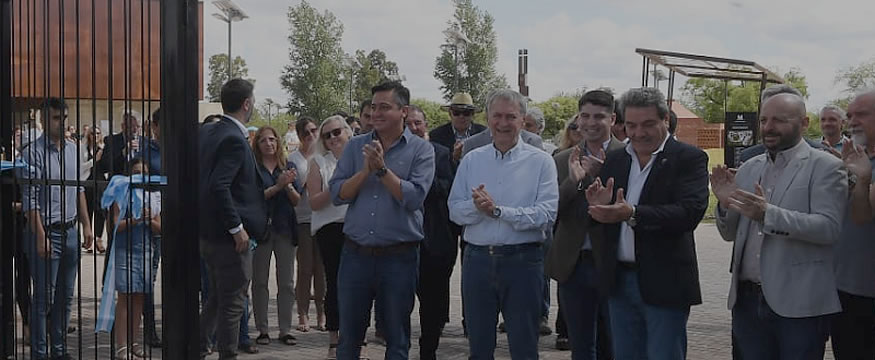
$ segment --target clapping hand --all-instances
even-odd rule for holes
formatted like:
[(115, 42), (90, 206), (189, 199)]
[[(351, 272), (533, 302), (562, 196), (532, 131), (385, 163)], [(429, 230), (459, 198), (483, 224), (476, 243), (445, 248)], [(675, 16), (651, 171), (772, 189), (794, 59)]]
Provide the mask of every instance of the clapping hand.
[(492, 216), (496, 206), (490, 194), (485, 190), (485, 184), (481, 184), (477, 187), (472, 189), (472, 200), (476, 208), (490, 216)]
[[(597, 200), (596, 205), (590, 202), (589, 211), (590, 216), (595, 220), (601, 223), (608, 224), (618, 223), (627, 220), (632, 217), (633, 209), (625, 200), (624, 195), (624, 190), (621, 188), (617, 190), (617, 196), (614, 204), (604, 204), (609, 201), (613, 186), (613, 178), (608, 180), (608, 187), (594, 188), (593, 200)], [(589, 192), (595, 185), (602, 186), (599, 180), (596, 184), (591, 185), (587, 192), (587, 198), (590, 199)]]
[(731, 193), (727, 202), (730, 210), (733, 210), (750, 219), (755, 221), (762, 222), (764, 219), (765, 212), (768, 204), (764, 196), (764, 190), (760, 184), (755, 184), (755, 193), (751, 193), (740, 189), (736, 189)]
[(295, 168), (290, 170), (284, 170), (278, 178), (276, 183), (282, 187), (285, 187), (295, 181), (296, 177), (296, 172)]
[(379, 141), (374, 140), (369, 144), (364, 145), (363, 150), (363, 154), (366, 166), (369, 172), (375, 171), (384, 167), (385, 166), (383, 154), (383, 150), (382, 146)]
[(452, 155), (454, 162), (458, 162), (460, 159), (462, 155), (463, 146), (463, 142), (458, 140), (457, 140), (454, 145), (453, 147), (453, 151)]
[(712, 173), (710, 178), (711, 188), (720, 205), (725, 208), (729, 203), (729, 197), (737, 188), (735, 181), (735, 173), (724, 165), (717, 165), (712, 169)]
[(607, 181), (607, 186), (602, 185), (601, 179), (598, 178), (586, 189), (585, 194), (586, 198), (590, 206), (606, 205), (610, 204), (614, 183), (614, 179), (610, 177)]
[(847, 170), (852, 174), (857, 176), (858, 180), (863, 179), (871, 179), (872, 171), (872, 165), (865, 151), (862, 146), (854, 144), (853, 140), (845, 138), (842, 150), (841, 157)]

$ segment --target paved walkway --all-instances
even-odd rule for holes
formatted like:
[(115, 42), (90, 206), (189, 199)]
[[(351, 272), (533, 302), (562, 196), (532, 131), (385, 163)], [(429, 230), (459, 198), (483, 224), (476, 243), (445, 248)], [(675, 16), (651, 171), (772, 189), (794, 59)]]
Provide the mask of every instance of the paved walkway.
[[(730, 314), (726, 307), (726, 299), (730, 277), (728, 272), (731, 245), (720, 238), (714, 225), (702, 224), (696, 232), (701, 287), (704, 301), (702, 305), (693, 307), (688, 324), (688, 359), (731, 359), (730, 338)], [(93, 334), (96, 305), (95, 270), (102, 268), (103, 260), (102, 255), (84, 255), (82, 263), (81, 288), (81, 313), (75, 314), (72, 324), (86, 330), (80, 333), (71, 334), (68, 340), (73, 348), (72, 354), (78, 354), (80, 346), (84, 352), (75, 358), (94, 359), (98, 354), (103, 359), (108, 359), (109, 347), (108, 335), (103, 334), (98, 337)], [(307, 333), (293, 332), (298, 339), (298, 345), (290, 347), (276, 342), (266, 346), (260, 346), (260, 353), (256, 355), (241, 355), (240, 359), (323, 359), (327, 351), (328, 333), (311, 330)], [(446, 327), (437, 356), (442, 359), (467, 359), (467, 342), (462, 334), (459, 278), (461, 269), (458, 264), (452, 278), (451, 309), (451, 322)], [(555, 335), (540, 337), (540, 354), (543, 359), (570, 359), (570, 353), (553, 349)], [(412, 318), (413, 344), (410, 354), (411, 358), (418, 358), (418, 309), (414, 309)], [(368, 334), (371, 344), (368, 351), (371, 359), (382, 359), (385, 348), (373, 343), (373, 327)], [(501, 359), (510, 359), (506, 337), (500, 334), (495, 357)], [(553, 298), (550, 315), (550, 325), (554, 324), (556, 313), (556, 285), (553, 281), (551, 288)], [(272, 337), (277, 337), (276, 322), (271, 321)], [(276, 305), (272, 300), (269, 310), (275, 315)], [(80, 300), (78, 296), (74, 301), (74, 314)], [(271, 293), (275, 295), (275, 283), (271, 283)], [(311, 318), (315, 322), (315, 312), (311, 307)], [(254, 323), (250, 320), (250, 331), (254, 331)], [(827, 359), (832, 359), (831, 351), (827, 350)], [(151, 356), (157, 360), (161, 355), (156, 353)], [(20, 350), (18, 359), (25, 359)], [(21, 333), (20, 326), (17, 331), (17, 338)], [(207, 359), (218, 358), (215, 354)], [(252, 333), (253, 338), (258, 334)]]

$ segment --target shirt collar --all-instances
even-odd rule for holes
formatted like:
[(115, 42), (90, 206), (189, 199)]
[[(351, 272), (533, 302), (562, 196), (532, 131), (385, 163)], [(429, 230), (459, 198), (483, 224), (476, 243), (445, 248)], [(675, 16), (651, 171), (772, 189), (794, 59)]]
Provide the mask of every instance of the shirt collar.
[[(656, 155), (664, 151), (664, 148), (670, 137), (671, 139), (671, 134), (667, 134), (665, 138), (661, 144), (656, 150), (652, 152), (652, 155)], [(626, 147), (626, 152), (631, 155), (636, 155), (633, 146), (630, 141), (628, 141)]]
[[(416, 135), (412, 134), (406, 126), (405, 126), (402, 133), (400, 138), (396, 141), (396, 143), (390, 144), (390, 148), (394, 146), (397, 143), (404, 141), (405, 143), (409, 142), (411, 137)], [(374, 130), (370, 132), (372, 140), (379, 141), (379, 138), (376, 131)], [(385, 152), (389, 149), (384, 149)]]
[(224, 114), (223, 116), (231, 120), (239, 129), (244, 136), (248, 139), (248, 131), (246, 127), (238, 120), (232, 116), (228, 114)]
[[(47, 147), (50, 151), (54, 151), (56, 152), (60, 150), (55, 147), (48, 137), (48, 136), (45, 132), (33, 142), (33, 145), (37, 147), (33, 148), (39, 150)], [(61, 143), (61, 150), (65, 149), (67, 144), (67, 140), (63, 139)]]
[(767, 150), (766, 157), (768, 162), (774, 164), (780, 159), (784, 159), (788, 160), (796, 157), (799, 153), (807, 144), (804, 139), (800, 139), (800, 141), (795, 145), (787, 149), (781, 150), (776, 153), (775, 159), (772, 159)]
[(506, 157), (510, 158), (515, 154), (521, 151), (524, 142), (523, 141), (521, 136), (518, 136), (516, 144), (503, 154), (496, 148), (493, 141), (491, 144), (493, 148), (494, 154), (496, 159), (502, 159)]
[(455, 127), (450, 122), (450, 126), (453, 131), (454, 135), (457, 139), (470, 137), (472, 128), (473, 127), (473, 123), (474, 122), (470, 123), (468, 127), (462, 132), (457, 131)]

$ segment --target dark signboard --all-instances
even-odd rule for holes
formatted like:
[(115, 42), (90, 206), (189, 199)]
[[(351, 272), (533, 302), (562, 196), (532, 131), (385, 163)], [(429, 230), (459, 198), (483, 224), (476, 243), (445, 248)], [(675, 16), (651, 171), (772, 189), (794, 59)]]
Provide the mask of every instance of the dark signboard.
[(724, 156), (725, 164), (730, 167), (737, 168), (740, 164), (740, 154), (743, 150), (756, 144), (759, 138), (757, 119), (757, 112), (726, 112), (725, 123), (724, 141), (725, 147)]

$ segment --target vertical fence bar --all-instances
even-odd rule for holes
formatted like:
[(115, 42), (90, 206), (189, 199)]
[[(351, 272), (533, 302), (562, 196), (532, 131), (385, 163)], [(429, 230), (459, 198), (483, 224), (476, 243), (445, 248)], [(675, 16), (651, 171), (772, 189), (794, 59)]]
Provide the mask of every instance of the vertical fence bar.
[[(13, 262), (14, 231), (13, 227), (12, 194), (12, 184), (3, 182), (0, 185), (0, 236), (0, 282), (2, 286), (0, 293), (0, 331), (4, 334), (15, 334)], [(12, 26), (12, 5), (11, 0), (0, 0), (0, 136), (0, 146), (10, 151), (4, 158), (11, 160), (12, 146)], [(13, 358), (15, 351), (15, 336), (3, 336), (0, 340), (0, 354), (4, 359)]]
[(166, 154), (162, 168), (168, 178), (166, 197), (163, 203), (162, 226), (164, 235), (162, 247), (163, 273), (174, 275), (162, 278), (162, 294), (174, 294), (162, 300), (163, 328), (163, 359), (194, 359), (199, 357), (199, 313), (198, 294), (200, 277), (198, 263), (199, 252), (197, 215), (198, 185), (197, 159), (198, 99), (198, 36), (199, 16), (197, 0), (180, 0), (160, 2), (161, 39), (161, 107), (163, 116), (161, 133), (166, 147), (161, 150)]

